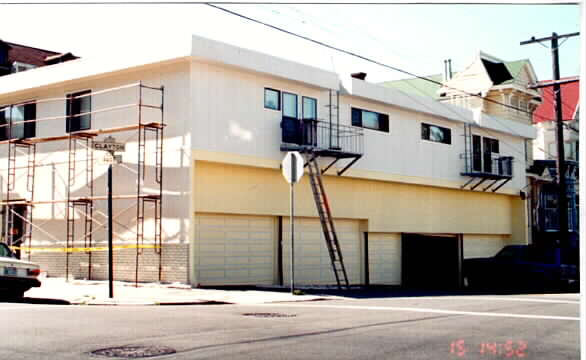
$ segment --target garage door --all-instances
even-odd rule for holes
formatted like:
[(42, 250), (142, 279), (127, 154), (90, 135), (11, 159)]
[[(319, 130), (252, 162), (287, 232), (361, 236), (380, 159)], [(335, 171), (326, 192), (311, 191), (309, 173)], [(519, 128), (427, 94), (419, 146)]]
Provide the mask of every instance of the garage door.
[(276, 240), (276, 218), (271, 217), (253, 216), (219, 215), (198, 214), (195, 218), (195, 240), (194, 247), (195, 255), (196, 280), (199, 285), (266, 285), (273, 284), (275, 279), (274, 265)]
[(401, 284), (401, 234), (395, 233), (368, 233), (369, 278), (370, 284), (398, 285)]
[[(335, 277), (332, 270), (330, 257), (326, 247), (320, 222), (318, 218), (295, 218), (295, 284), (336, 284)], [(360, 284), (362, 277), (361, 271), (362, 267), (361, 244), (361, 239), (358, 220), (346, 220), (336, 219), (335, 225), (347, 273), (351, 284)], [(283, 277), (286, 284), (290, 284), (290, 227), (288, 219), (283, 219)]]
[(464, 235), (463, 248), (463, 254), (464, 258), (487, 257), (493, 256), (501, 249), (508, 244), (507, 239), (510, 237), (501, 235), (473, 235)]

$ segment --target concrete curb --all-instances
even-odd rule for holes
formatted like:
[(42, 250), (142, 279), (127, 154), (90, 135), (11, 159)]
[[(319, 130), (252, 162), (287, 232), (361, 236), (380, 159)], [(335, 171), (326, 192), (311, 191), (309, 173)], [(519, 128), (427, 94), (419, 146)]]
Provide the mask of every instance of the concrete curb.
[(282, 300), (268, 301), (250, 302), (242, 301), (244, 302), (217, 300), (177, 300), (179, 299), (169, 300), (123, 299), (101, 299), (83, 300), (79, 299), (71, 300), (66, 300), (70, 305), (85, 306), (176, 306), (199, 305), (253, 305), (274, 304), (298, 302), (310, 302), (332, 300), (332, 299), (318, 297), (320, 298)]
[(31, 289), (26, 295), (31, 301), (42, 300), (49, 301), (46, 303), (58, 302), (81, 306), (172, 306), (197, 305), (228, 305), (235, 304), (246, 305), (301, 302), (327, 300), (330, 296), (318, 294), (293, 295), (271, 289), (194, 289), (189, 286), (183, 286), (179, 284), (141, 284), (137, 287), (129, 285), (123, 282), (114, 282), (114, 299), (108, 298), (107, 281), (73, 280), (68, 282), (61, 278), (46, 278), (43, 283), (43, 287)]

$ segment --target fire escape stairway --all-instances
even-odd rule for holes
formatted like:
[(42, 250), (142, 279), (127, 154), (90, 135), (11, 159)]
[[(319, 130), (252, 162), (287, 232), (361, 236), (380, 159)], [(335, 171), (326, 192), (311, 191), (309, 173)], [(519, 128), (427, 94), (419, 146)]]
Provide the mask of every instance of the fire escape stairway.
[(321, 170), (318, 162), (318, 158), (311, 152), (307, 163), (309, 170), (309, 177), (311, 186), (326, 244), (331, 261), (332, 269), (334, 273), (339, 290), (344, 286), (349, 290), (350, 286), (344, 263), (342, 254), (330, 209), (328, 199), (325, 192), (321, 176)]

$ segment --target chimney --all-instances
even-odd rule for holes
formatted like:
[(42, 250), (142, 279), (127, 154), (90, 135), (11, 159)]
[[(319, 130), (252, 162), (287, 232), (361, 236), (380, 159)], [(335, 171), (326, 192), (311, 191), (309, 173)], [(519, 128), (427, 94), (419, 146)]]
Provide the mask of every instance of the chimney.
[(452, 79), (452, 70), (451, 63), (451, 59), (446, 59), (448, 60), (444, 60), (444, 64), (443, 81), (446, 82)]
[(357, 73), (353, 73), (352, 72), (351, 77), (354, 78), (361, 80), (365, 80), (367, 73), (363, 72), (358, 72)]

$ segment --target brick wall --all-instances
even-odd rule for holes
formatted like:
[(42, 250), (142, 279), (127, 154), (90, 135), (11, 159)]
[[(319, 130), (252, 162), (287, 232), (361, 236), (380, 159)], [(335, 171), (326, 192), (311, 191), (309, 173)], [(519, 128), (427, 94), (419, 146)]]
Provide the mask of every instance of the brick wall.
[[(162, 282), (173, 282), (188, 283), (188, 258), (189, 250), (187, 244), (163, 244), (161, 261), (162, 267)], [(114, 268), (114, 280), (127, 281), (135, 281), (136, 267), (136, 249), (116, 249), (113, 254)], [(67, 255), (63, 252), (34, 252), (31, 257), (31, 261), (38, 263), (43, 271), (52, 277), (65, 277), (66, 273)], [(138, 258), (139, 267), (138, 276), (138, 282), (158, 282), (159, 256), (154, 249), (144, 249), (143, 253)], [(69, 254), (69, 274), (76, 279), (89, 279), (89, 273), (90, 255), (82, 252)], [(108, 280), (108, 251), (98, 251), (91, 254), (91, 280)], [(28, 254), (23, 254), (23, 259), (28, 259)]]

